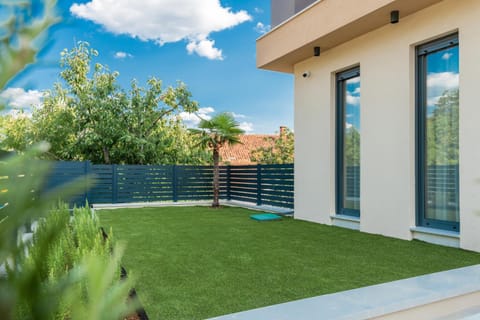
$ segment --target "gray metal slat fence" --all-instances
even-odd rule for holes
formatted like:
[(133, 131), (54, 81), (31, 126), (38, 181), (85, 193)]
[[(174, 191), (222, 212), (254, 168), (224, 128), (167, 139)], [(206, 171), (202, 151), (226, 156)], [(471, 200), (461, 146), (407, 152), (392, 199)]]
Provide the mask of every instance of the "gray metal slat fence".
[[(38, 191), (40, 195), (74, 180), (79, 181), (80, 190), (68, 201), (70, 205), (84, 206), (87, 200), (90, 204), (97, 203), (119, 203), (165, 201), (212, 200), (213, 196), (212, 182), (213, 178), (213, 166), (153, 165), (94, 165), (89, 162), (69, 162), (59, 161), (51, 163), (51, 169), (44, 184), (42, 189)], [(235, 200), (253, 203), (259, 205), (269, 205), (288, 208), (294, 208), (294, 164), (278, 165), (222, 166), (220, 170), (220, 199)], [(427, 200), (430, 206), (438, 206), (458, 208), (459, 169), (457, 165), (432, 165), (427, 167)], [(359, 197), (360, 189), (360, 171), (358, 167), (347, 167), (347, 174), (350, 187), (347, 191), (347, 195)], [(96, 179), (93, 187), (87, 188), (87, 176), (92, 176)], [(18, 176), (21, 176), (22, 169), (18, 168)], [(32, 162), (32, 166), (38, 165)]]
[[(85, 162), (54, 162), (45, 186), (47, 190), (78, 178), (87, 180), (87, 176), (94, 176), (95, 183), (93, 188), (81, 190), (74, 198), (69, 201), (70, 205), (82, 206), (87, 200), (90, 204), (97, 203), (125, 203), (138, 202), (212, 200), (213, 196), (213, 166), (165, 165), (94, 165), (87, 161)], [(293, 191), (294, 185), (293, 164), (283, 165), (223, 166), (220, 169), (220, 199), (245, 201), (259, 205), (265, 204), (282, 207), (293, 208)]]

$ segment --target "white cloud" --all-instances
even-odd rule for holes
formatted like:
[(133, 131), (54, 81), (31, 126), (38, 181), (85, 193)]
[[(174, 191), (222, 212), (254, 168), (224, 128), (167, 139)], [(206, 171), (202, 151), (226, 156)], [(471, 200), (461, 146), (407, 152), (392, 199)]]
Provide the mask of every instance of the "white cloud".
[(204, 39), (197, 41), (191, 41), (186, 47), (189, 54), (195, 53), (202, 57), (205, 57), (211, 60), (223, 60), (222, 50), (218, 49), (214, 47), (215, 41), (213, 40)]
[(457, 88), (459, 84), (459, 73), (447, 72), (443, 72), (439, 73), (429, 73), (427, 77), (427, 86), (429, 89), (436, 88), (441, 88), (444, 90)]
[(199, 110), (195, 113), (180, 112), (180, 116), (187, 127), (196, 127), (200, 123), (201, 119), (208, 120), (212, 118), (211, 114), (215, 112), (215, 109), (211, 107), (207, 107), (203, 108), (199, 108)]
[(256, 7), (255, 6), (254, 11), (255, 13), (260, 14), (264, 12), (264, 10), (260, 8)]
[(214, 42), (209, 38), (210, 34), (234, 27), (253, 18), (244, 10), (233, 12), (231, 8), (223, 7), (219, 0), (144, 0), (140, 1), (122, 0), (92, 0), (84, 4), (74, 3), (70, 8), (71, 13), (76, 16), (96, 23), (103, 26), (107, 31), (116, 34), (122, 34), (145, 41), (153, 41), (161, 45), (184, 40), (188, 41), (187, 50), (191, 53), (196, 53), (210, 59), (222, 59), (222, 51), (214, 47)]
[(29, 109), (33, 106), (40, 105), (42, 102), (43, 92), (36, 90), (30, 90), (26, 91), (25, 89), (21, 88), (9, 88), (5, 90), (0, 94), (0, 99), (6, 104), (7, 108), (16, 109)]
[(246, 117), (245, 115), (241, 114), (236, 114), (235, 112), (231, 112), (231, 115), (236, 119), (245, 119)]
[(211, 118), (212, 117), (208, 115), (215, 112), (215, 109), (212, 107), (205, 107), (203, 108), (199, 108), (198, 113), (199, 115), (204, 116), (206, 120), (210, 120)]
[(134, 56), (130, 54), (125, 52), (119, 51), (114, 54), (114, 58), (119, 59), (124, 59), (128, 57), (129, 58), (133, 57)]
[(347, 92), (346, 100), (347, 104), (353, 105), (356, 106), (360, 105), (360, 97), (358, 96), (354, 96), (349, 92)]
[(451, 72), (442, 72), (440, 73), (429, 73), (427, 77), (428, 98), (427, 105), (434, 105), (440, 96), (441, 97), (445, 92), (445, 91), (453, 89), (457, 89), (459, 85), (459, 74)]
[(345, 125), (346, 129), (351, 129), (353, 126), (353, 124), (347, 122)]
[(358, 95), (361, 93), (361, 87), (357, 87), (354, 91), (353, 94)]
[(444, 53), (442, 56), (442, 59), (445, 60), (449, 60), (453, 55), (453, 53), (446, 52), (448, 53)]
[(249, 133), (254, 131), (253, 124), (254, 123), (246, 122), (242, 122), (239, 124), (239, 128), (243, 130), (245, 133)]
[[(201, 108), (195, 113), (180, 112), (180, 116), (186, 126), (190, 128), (197, 127), (201, 120), (201, 119), (208, 120), (212, 119), (212, 114), (215, 113), (215, 109), (211, 107), (204, 107), (206, 108)], [(239, 123), (239, 127), (247, 133), (250, 133), (254, 131), (254, 127), (253, 123), (247, 122), (243, 122)], [(242, 114), (238, 114), (231, 112), (230, 114), (236, 119), (243, 119), (248, 118)]]
[(261, 34), (264, 34), (270, 31), (271, 27), (270, 25), (265, 25), (261, 22), (258, 22), (256, 26), (255, 27), (255, 31), (256, 31)]

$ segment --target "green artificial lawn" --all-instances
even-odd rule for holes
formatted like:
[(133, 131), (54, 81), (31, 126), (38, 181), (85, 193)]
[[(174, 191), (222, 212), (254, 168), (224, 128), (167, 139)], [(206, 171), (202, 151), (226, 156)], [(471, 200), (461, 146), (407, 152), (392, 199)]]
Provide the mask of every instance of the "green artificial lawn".
[(129, 274), (136, 280), (136, 289), (142, 303), (151, 319), (201, 319), (324, 294), (480, 263), (480, 254), (452, 248), (437, 246), (417, 241), (406, 241), (286, 218), (280, 221), (258, 222), (249, 219), (249, 215), (256, 213), (242, 208), (176, 207), (159, 208), (123, 209), (97, 211), (103, 226), (113, 228), (114, 238), (128, 242), (123, 262)]

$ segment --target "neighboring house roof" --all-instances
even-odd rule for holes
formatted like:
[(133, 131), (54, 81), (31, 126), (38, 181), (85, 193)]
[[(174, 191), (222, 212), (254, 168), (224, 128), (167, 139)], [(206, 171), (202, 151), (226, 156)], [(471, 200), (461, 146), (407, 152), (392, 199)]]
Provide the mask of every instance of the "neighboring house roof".
[(246, 165), (257, 164), (250, 160), (251, 152), (261, 147), (268, 147), (273, 145), (272, 139), (267, 138), (272, 138), (276, 139), (280, 136), (276, 135), (252, 134), (240, 136), (241, 144), (230, 145), (228, 144), (224, 146), (220, 149), (220, 153), (222, 164), (239, 165)]

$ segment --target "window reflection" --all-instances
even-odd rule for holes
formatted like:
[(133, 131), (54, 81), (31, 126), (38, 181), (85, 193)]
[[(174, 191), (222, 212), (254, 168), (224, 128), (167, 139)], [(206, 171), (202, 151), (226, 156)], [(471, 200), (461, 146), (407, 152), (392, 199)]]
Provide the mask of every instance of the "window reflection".
[(430, 219), (459, 222), (458, 181), (459, 137), (459, 55), (458, 45), (426, 55), (426, 105), (425, 112), (425, 163), (425, 218)]
[(343, 205), (345, 209), (360, 210), (360, 77), (358, 76), (345, 81), (344, 112), (344, 145), (343, 158), (344, 168), (343, 177), (344, 181), (343, 186), (344, 187), (343, 194), (344, 194)]

